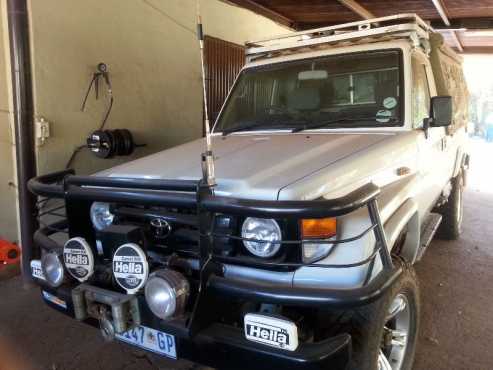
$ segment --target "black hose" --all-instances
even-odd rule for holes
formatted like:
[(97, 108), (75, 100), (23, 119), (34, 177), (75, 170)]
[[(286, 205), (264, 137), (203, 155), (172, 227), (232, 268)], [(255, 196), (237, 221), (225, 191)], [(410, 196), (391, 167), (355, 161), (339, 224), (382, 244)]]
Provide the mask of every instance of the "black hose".
[(103, 130), (105, 126), (109, 116), (112, 110), (114, 100), (111, 90), (110, 93), (110, 102), (105, 115), (101, 124), (99, 130)]
[(85, 109), (86, 103), (92, 87), (98, 77), (98, 75), (96, 74), (94, 74), (92, 79), (91, 80), (84, 98), (81, 107), (81, 111), (84, 111)]
[(77, 155), (82, 149), (86, 148), (86, 145), (81, 145), (75, 148), (66, 164), (65, 169), (70, 169)]

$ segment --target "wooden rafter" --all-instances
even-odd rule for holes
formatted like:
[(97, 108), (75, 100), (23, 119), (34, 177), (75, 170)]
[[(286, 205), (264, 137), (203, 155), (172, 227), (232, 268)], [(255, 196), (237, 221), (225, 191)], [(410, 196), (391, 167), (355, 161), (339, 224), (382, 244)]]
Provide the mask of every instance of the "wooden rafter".
[[(451, 27), (451, 23), (449, 19), (448, 12), (445, 6), (441, 0), (432, 0), (433, 3), (443, 22), (447, 27)], [(450, 35), (455, 44), (457, 49), (461, 52), (465, 51), (464, 50), (456, 31), (452, 30), (449, 30)]]
[(446, 26), (450, 26), (451, 23), (450, 22), (446, 8), (441, 0), (431, 0), (441, 18), (443, 22), (444, 22)]
[(464, 49), (463, 54), (493, 54), (493, 47), (489, 46), (485, 46), (483, 47), (468, 47)]
[(271, 9), (259, 4), (252, 0), (229, 0), (225, 1), (239, 6), (258, 14), (271, 19), (278, 23), (291, 28), (295, 28), (295, 22), (291, 19)]
[[(444, 0), (403, 0), (399, 1), (381, 0), (381, 4), (386, 3), (397, 13), (407, 12), (420, 14), (426, 17), (434, 29), (443, 33), (447, 38), (449, 45), (460, 52), (467, 53), (471, 51), (476, 52), (491, 52), (493, 45), (491, 36), (479, 38), (471, 42), (465, 36), (474, 31), (487, 30), (493, 30), (493, 8), (487, 0), (476, 1), (470, 9), (462, 8), (457, 12), (458, 4)], [(335, 2), (328, 0), (232, 0), (220, 0), (225, 2), (245, 8), (285, 26), (295, 29), (301, 30), (334, 25), (358, 18), (365, 20), (375, 18), (371, 1), (355, 0), (339, 0)], [(341, 5), (351, 11), (341, 12)], [(470, 45), (479, 45), (471, 49)]]
[(472, 30), (493, 29), (493, 18), (457, 18), (455, 19), (450, 19), (450, 26), (444, 26), (443, 21), (441, 20), (431, 20), (431, 26), (435, 29), (439, 30), (448, 29), (457, 30), (455, 31)]
[(368, 19), (377, 18), (376, 16), (357, 2), (354, 0), (338, 0), (339, 2), (340, 3), (354, 12), (364, 19)]
[(452, 38), (457, 48), (460, 52), (463, 52), (464, 50), (463, 46), (456, 32), (454, 31), (449, 31)]

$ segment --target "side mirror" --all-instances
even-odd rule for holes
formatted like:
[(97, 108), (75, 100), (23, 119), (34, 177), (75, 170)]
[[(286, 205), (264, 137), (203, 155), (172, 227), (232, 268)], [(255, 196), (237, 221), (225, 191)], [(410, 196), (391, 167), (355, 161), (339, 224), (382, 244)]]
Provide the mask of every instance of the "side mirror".
[(430, 118), (429, 125), (431, 127), (440, 127), (449, 126), (452, 122), (452, 96), (436, 96), (431, 98)]

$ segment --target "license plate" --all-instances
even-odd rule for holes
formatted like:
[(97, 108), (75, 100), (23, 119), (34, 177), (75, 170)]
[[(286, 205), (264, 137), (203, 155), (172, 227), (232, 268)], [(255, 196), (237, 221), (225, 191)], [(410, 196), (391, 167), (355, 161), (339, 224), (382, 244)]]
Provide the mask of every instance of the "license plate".
[(144, 349), (173, 359), (177, 359), (175, 336), (141, 325), (137, 327), (121, 334), (116, 335), (117, 339), (127, 343)]
[(271, 346), (290, 351), (294, 351), (298, 346), (298, 341), (297, 326), (292, 322), (282, 318), (250, 313), (245, 315), (244, 320), (244, 327), (246, 339), (256, 342)]

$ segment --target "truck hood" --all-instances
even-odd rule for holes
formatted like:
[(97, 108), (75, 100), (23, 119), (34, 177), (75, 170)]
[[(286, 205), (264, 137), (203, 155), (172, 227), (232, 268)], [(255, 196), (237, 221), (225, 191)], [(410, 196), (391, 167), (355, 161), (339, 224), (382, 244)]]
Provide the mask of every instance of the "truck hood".
[[(320, 133), (307, 135), (308, 134), (273, 134), (267, 135), (237, 134), (224, 137), (213, 136), (213, 145), (217, 186), (216, 194), (241, 198), (273, 200), (278, 199), (281, 189), (334, 163), (380, 142), (393, 135), (378, 133)], [(199, 139), (107, 170), (96, 174), (101, 176), (158, 179), (199, 179), (201, 175), (201, 154), (204, 150), (204, 139)]]

